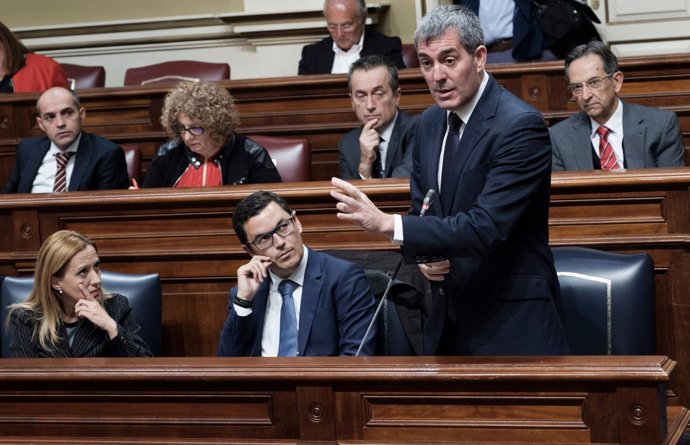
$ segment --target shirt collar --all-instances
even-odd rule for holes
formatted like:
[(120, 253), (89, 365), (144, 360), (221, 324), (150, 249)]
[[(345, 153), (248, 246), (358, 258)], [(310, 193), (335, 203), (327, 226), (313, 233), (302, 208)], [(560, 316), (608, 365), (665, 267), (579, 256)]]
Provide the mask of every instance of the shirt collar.
[(336, 55), (359, 54), (363, 47), (364, 34), (367, 31), (363, 30), (362, 34), (358, 43), (354, 45), (347, 51), (342, 50), (336, 43), (334, 39), (332, 46), (333, 51)]
[[(615, 134), (618, 134), (621, 138), (623, 134), (623, 105), (620, 99), (617, 99), (617, 106), (614, 114), (610, 117), (608, 121), (603, 124), (605, 126)], [(590, 117), (590, 122), (591, 128), (590, 137), (593, 138), (597, 129), (602, 125), (598, 123), (591, 118)]]
[(389, 142), (393, 131), (393, 128), (397, 119), (398, 115), (398, 111), (396, 109), (396, 113), (393, 119), (384, 127), (379, 132), (380, 137), (386, 142)]
[[(296, 283), (300, 286), (303, 286), (304, 282), (304, 278), (306, 270), (306, 266), (308, 259), (308, 250), (306, 246), (303, 246), (304, 252), (303, 258), (291, 275), (286, 279), (288, 279)], [(269, 275), (271, 279), (271, 287), (277, 291), (279, 285), (284, 279), (274, 274), (269, 267)]]
[(467, 124), (488, 83), (489, 78), (488, 74), (484, 70), (482, 80), (478, 89), (471, 101), (465, 105), (460, 107), (457, 109), (448, 111), (447, 114), (448, 115), (452, 112), (454, 112), (462, 119), (463, 123)]
[(78, 150), (79, 143), (82, 136), (82, 133), (80, 133), (77, 138), (73, 141), (73, 143), (64, 150), (60, 149), (52, 140), (49, 151), (52, 154), (68, 152), (72, 152), (76, 153)]

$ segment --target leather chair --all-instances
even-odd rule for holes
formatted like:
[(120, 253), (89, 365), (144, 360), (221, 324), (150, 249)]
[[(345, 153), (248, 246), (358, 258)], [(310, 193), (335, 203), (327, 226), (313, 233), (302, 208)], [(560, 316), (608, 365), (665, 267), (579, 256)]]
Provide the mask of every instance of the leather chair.
[(402, 44), (402, 57), (406, 67), (409, 68), (419, 68), (420, 66), (419, 61), (416, 50), (414, 44)]
[(181, 60), (179, 61), (171, 61), (134, 68), (130, 68), (126, 70), (124, 81), (124, 85), (135, 85), (164, 84), (173, 85), (185, 80), (190, 80), (194, 81), (203, 80), (214, 81), (230, 79), (230, 66), (226, 63), (213, 63), (197, 61)]
[(580, 247), (560, 247), (552, 248), (561, 291), (561, 314), (573, 355), (647, 355), (656, 353), (655, 322), (654, 269), (652, 258), (646, 254), (621, 254)]
[[(155, 356), (160, 356), (162, 352), (161, 331), (161, 286), (158, 274), (139, 275), (114, 272), (102, 271), (101, 275), (103, 288), (108, 292), (121, 294), (127, 297), (137, 321), (141, 327), (141, 336), (147, 343)], [(8, 277), (4, 279), (0, 292), (0, 307), (3, 327), (6, 320), (9, 305), (26, 300), (33, 287), (33, 277)], [(0, 352), (2, 357), (10, 357), (9, 340), (7, 333), (3, 331)]]
[(87, 88), (104, 87), (106, 74), (104, 66), (89, 66), (65, 63), (60, 63), (70, 83), (71, 90)]
[(311, 156), (311, 151), (309, 142), (305, 139), (301, 138), (278, 137), (258, 135), (250, 135), (248, 137), (264, 147), (269, 153), (280, 175), (283, 182), (287, 182), (310, 181)]
[(141, 162), (142, 154), (140, 149), (138, 145), (134, 144), (119, 144), (125, 154), (125, 158), (127, 165), (127, 170), (130, 181), (131, 182), (134, 178), (139, 184), (141, 175)]

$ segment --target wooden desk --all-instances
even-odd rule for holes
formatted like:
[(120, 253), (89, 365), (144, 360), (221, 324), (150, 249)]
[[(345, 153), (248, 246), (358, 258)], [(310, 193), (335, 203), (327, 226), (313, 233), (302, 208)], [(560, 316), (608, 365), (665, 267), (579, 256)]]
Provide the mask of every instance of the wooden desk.
[[(675, 410), (677, 419), (666, 419), (664, 388), (675, 363), (664, 356), (600, 357), (472, 357), (280, 358), (37, 359), (31, 360), (0, 359), (0, 443), (82, 444), (86, 443), (131, 444), (292, 443), (315, 444), (357, 443), (378, 444), (411, 443), (602, 443), (659, 444), (682, 431), (683, 410)], [(666, 425), (678, 420), (671, 431)]]
[[(232, 211), (237, 203), (256, 188), (248, 185), (210, 189), (160, 189), (102, 192), (75, 192), (64, 194), (5, 195), (0, 202), (0, 231), (6, 235), (0, 238), (0, 273), (7, 275), (31, 275), (40, 243), (56, 230), (66, 228), (86, 234), (97, 242), (104, 268), (129, 273), (160, 273), (163, 285), (163, 351), (168, 356), (214, 356), (220, 330), (226, 314), (227, 292), (234, 283), (236, 269), (248, 259), (234, 235), (231, 224)], [(628, 171), (617, 175), (594, 172), (566, 172), (553, 174), (550, 219), (550, 238), (552, 246), (577, 245), (621, 252), (647, 252), (654, 258), (656, 272), (657, 352), (680, 362), (671, 383), (669, 397), (680, 396), (681, 405), (690, 405), (690, 273), (690, 203), (688, 192), (690, 185), (690, 168)], [(273, 184), (265, 188), (279, 192), (297, 212), (304, 229), (303, 237), (307, 245), (318, 250), (343, 249), (397, 250), (386, 238), (374, 236), (336, 218), (334, 201), (328, 194), (329, 182)], [(406, 212), (409, 206), (409, 184), (403, 180), (378, 180), (365, 183), (362, 189), (386, 212)]]
[[(337, 144), (343, 134), (359, 125), (353, 112), (347, 91), (345, 74), (227, 81), (221, 83), (235, 96), (241, 115), (240, 133), (303, 137), (310, 141), (312, 152), (311, 180), (326, 180), (339, 173)], [(166, 137), (159, 122), (166, 87), (148, 86), (79, 90), (81, 101), (87, 112), (85, 129), (118, 142), (138, 144), (142, 148), (144, 169)], [(686, 140), (686, 146), (690, 146), (690, 55), (621, 58), (620, 65), (626, 78), (621, 93), (621, 98), (640, 104), (668, 108), (678, 113)], [(487, 69), (505, 87), (541, 111), (549, 123), (557, 122), (577, 111), (577, 104), (569, 100), (565, 87), (562, 61), (491, 65)], [(0, 95), (0, 185), (4, 185), (13, 169), (16, 144), (21, 138), (44, 135), (36, 125), (34, 113), (37, 94)], [(401, 109), (417, 115), (434, 102), (418, 69), (406, 69), (399, 72), (402, 92)]]

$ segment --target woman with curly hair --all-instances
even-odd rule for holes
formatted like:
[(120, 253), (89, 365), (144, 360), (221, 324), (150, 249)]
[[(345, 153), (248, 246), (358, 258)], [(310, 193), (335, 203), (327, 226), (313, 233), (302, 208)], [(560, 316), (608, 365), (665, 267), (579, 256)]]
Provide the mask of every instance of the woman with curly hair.
[(60, 64), (49, 57), (33, 53), (21, 43), (21, 41), (0, 21), (0, 93), (42, 92), (47, 89), (56, 86), (68, 88), (67, 78)]
[(152, 352), (139, 334), (140, 328), (135, 320), (126, 297), (118, 294), (108, 294), (101, 288), (100, 263), (95, 245), (89, 238), (71, 230), (60, 230), (48, 237), (39, 250), (36, 265), (33, 289), (25, 302), (12, 305), (6, 319), (11, 355), (18, 358), (61, 357), (152, 357)]
[(280, 176), (267, 151), (255, 142), (235, 132), (239, 125), (239, 115), (231, 95), (226, 89), (210, 82), (181, 82), (166, 96), (160, 120), (171, 139), (161, 147), (149, 167), (142, 187), (201, 187), (239, 184), (281, 182)]

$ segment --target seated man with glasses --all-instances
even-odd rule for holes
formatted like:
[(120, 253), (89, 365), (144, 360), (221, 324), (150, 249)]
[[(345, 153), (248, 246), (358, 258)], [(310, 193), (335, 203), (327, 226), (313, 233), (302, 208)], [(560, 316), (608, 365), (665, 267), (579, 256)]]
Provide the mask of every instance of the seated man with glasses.
[(619, 69), (617, 58), (603, 42), (593, 41), (574, 48), (565, 59), (565, 74), (569, 90), (582, 111), (550, 128), (552, 151), (552, 167), (553, 171), (599, 169), (607, 171), (640, 168), (684, 166), (684, 149), (677, 115), (670, 111), (642, 106), (621, 101), (618, 95), (623, 83), (623, 74)]
[(160, 122), (172, 140), (161, 146), (149, 167), (142, 187), (207, 187), (236, 184), (281, 182), (281, 178), (267, 151), (255, 142), (235, 132), (239, 124), (239, 115), (232, 97), (226, 89), (213, 82), (181, 82), (165, 98)]
[(361, 57), (374, 54), (380, 55), (390, 59), (399, 68), (405, 68), (402, 56), (402, 44), (399, 37), (390, 37), (372, 30), (364, 30), (367, 16), (367, 9), (364, 0), (324, 0), (324, 14), (330, 36), (316, 43), (307, 45), (303, 48), (298, 70), (298, 75), (338, 73), (347, 73), (351, 64)]
[(375, 303), (366, 278), (361, 268), (343, 260), (309, 249), (303, 244), (301, 223), (286, 201), (273, 192), (257, 191), (237, 204), (233, 214), (233, 227), (244, 250), (253, 258), (237, 270), (237, 286), (230, 291), (227, 318), (222, 330), (217, 356), (322, 356), (355, 355), (362, 344), (360, 355), (372, 355), (375, 351), (375, 326), (364, 341), (366, 330), (375, 313)]

